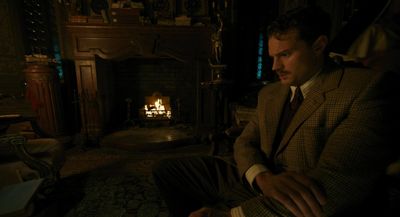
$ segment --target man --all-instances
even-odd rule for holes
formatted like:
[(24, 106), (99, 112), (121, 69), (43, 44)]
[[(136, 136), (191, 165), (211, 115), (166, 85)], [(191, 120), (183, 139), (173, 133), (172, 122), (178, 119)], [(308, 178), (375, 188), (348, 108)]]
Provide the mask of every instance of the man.
[(273, 59), (273, 69), (278, 74), (280, 81), (265, 86), (259, 93), (256, 118), (249, 123), (234, 144), (234, 154), (235, 164), (229, 164), (222, 160), (209, 157), (187, 158), (164, 160), (154, 170), (154, 178), (171, 212), (173, 217), (186, 216), (194, 217), (213, 216), (342, 216), (358, 212), (360, 207), (370, 197), (386, 167), (394, 157), (392, 138), (396, 118), (390, 117), (397, 109), (393, 104), (399, 90), (392, 90), (396, 85), (395, 74), (377, 72), (358, 68), (343, 68), (327, 59), (326, 51), (330, 27), (330, 20), (328, 15), (316, 6), (296, 9), (280, 17), (268, 27), (268, 44), (269, 54)]

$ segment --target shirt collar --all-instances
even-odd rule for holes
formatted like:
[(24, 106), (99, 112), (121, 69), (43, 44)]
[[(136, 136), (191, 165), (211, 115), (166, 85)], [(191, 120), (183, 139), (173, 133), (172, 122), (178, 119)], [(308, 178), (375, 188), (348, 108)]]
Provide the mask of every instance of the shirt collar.
[[(310, 91), (310, 89), (315, 82), (317, 78), (321, 71), (321, 69), (319, 72), (314, 74), (310, 79), (300, 86), (300, 89), (304, 99), (308, 96), (307, 95)], [(291, 101), (294, 96), (295, 90), (296, 90), (296, 86), (290, 86), (291, 92)]]

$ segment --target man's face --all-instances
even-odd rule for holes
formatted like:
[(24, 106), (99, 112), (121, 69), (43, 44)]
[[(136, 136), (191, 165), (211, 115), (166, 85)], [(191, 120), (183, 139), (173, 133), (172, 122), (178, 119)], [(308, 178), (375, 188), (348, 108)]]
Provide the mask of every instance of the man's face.
[(274, 35), (269, 38), (268, 41), (269, 54), (273, 59), (273, 64), (272, 68), (278, 75), (282, 84), (294, 86), (300, 86), (313, 76), (320, 68), (322, 64), (321, 52), (314, 51), (311, 46), (299, 38), (297, 30), (291, 30), (286, 33), (278, 36)]

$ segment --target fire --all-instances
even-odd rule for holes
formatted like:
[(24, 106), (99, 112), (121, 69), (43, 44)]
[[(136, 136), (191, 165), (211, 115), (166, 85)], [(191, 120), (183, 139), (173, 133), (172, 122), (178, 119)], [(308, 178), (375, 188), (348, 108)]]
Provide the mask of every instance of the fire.
[(166, 109), (163, 103), (162, 104), (162, 99), (158, 98), (154, 103), (155, 104), (145, 105), (144, 108), (145, 112), (145, 116), (148, 118), (167, 117), (169, 120), (171, 117), (171, 111)]

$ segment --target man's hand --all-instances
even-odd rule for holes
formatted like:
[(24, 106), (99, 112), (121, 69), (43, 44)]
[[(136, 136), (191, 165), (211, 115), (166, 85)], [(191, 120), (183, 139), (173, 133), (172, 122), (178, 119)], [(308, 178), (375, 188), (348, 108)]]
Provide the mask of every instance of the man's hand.
[(319, 217), (323, 215), (322, 210), (322, 205), (326, 204), (327, 199), (324, 193), (314, 181), (305, 175), (293, 172), (287, 172), (275, 175), (268, 172), (263, 172), (256, 176), (256, 183), (266, 197), (274, 199), (279, 202), (297, 217)]
[(231, 217), (230, 213), (228, 212), (223, 211), (207, 207), (204, 207), (200, 209), (193, 212), (188, 216), (190, 217)]

